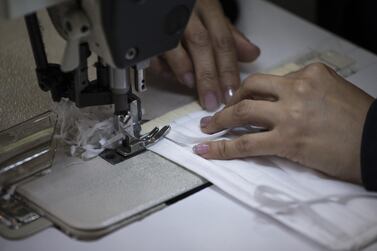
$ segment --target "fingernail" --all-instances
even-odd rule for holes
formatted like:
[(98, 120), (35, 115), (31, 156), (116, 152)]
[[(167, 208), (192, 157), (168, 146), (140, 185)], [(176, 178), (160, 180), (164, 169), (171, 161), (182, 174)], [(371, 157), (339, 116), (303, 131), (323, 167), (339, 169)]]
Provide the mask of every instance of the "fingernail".
[(208, 117), (203, 117), (200, 121), (200, 127), (203, 128), (207, 127), (212, 118), (212, 116), (206, 116)]
[(209, 92), (205, 95), (204, 99), (204, 103), (205, 109), (209, 111), (213, 111), (217, 109), (219, 107), (219, 103), (217, 97), (214, 92)]
[(226, 92), (225, 90), (224, 96), (225, 100), (225, 104), (228, 104), (231, 98), (233, 97), (234, 93), (233, 89), (231, 88), (229, 88)]
[(195, 84), (195, 81), (194, 74), (190, 72), (189, 73), (185, 73), (182, 78), (183, 82), (187, 87), (192, 88), (193, 88)]
[(195, 145), (193, 148), (193, 152), (198, 155), (203, 155), (208, 153), (209, 151), (209, 145), (203, 144), (197, 144), (199, 145)]

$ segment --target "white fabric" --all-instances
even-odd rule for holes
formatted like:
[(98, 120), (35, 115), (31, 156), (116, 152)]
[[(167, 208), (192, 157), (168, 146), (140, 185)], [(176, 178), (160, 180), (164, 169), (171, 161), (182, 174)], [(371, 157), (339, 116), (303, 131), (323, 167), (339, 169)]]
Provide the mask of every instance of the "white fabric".
[(223, 161), (217, 160), (206, 160), (192, 153), (192, 145), (209, 140), (215, 140), (221, 138), (229, 138), (225, 131), (214, 135), (207, 135), (200, 132), (199, 123), (201, 118), (209, 114), (205, 112), (194, 112), (173, 122), (171, 132), (160, 142), (148, 149), (179, 164), (205, 178), (230, 195), (247, 205), (275, 219), (279, 222), (293, 229), (298, 233), (332, 250), (356, 250), (362, 248), (376, 239), (377, 235), (377, 200), (376, 194), (367, 192), (360, 186), (334, 180), (292, 162), (276, 158), (259, 158)]

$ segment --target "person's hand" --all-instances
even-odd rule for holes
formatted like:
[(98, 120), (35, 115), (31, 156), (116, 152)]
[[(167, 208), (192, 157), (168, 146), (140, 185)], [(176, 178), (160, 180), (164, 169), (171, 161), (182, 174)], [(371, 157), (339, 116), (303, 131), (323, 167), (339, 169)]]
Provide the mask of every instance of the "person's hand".
[(192, 14), (180, 44), (174, 49), (157, 58), (152, 59), (151, 66), (152, 70), (168, 78), (176, 77), (179, 82), (191, 88), (196, 87), (198, 92), (200, 104), (207, 110), (212, 111), (217, 109), (222, 101), (228, 101), (233, 94), (233, 92), (239, 88), (240, 84), (238, 61), (245, 62), (252, 61), (257, 58), (260, 52), (258, 48), (254, 45), (241, 33), (232, 25), (224, 15), (222, 8), (218, 0), (198, 0)]
[(372, 97), (338, 75), (330, 68), (322, 64), (313, 64), (301, 70), (283, 77), (257, 74), (249, 77), (230, 101), (229, 105), (212, 117), (202, 118), (201, 125), (203, 131), (210, 134), (224, 129), (248, 125), (264, 126), (268, 131), (244, 135), (234, 140), (207, 142), (194, 147), (194, 152), (208, 159), (228, 159), (271, 155), (283, 157), (320, 171), (336, 178), (358, 183), (361, 183), (360, 164), (360, 151), (363, 127), (368, 110), (373, 101)]

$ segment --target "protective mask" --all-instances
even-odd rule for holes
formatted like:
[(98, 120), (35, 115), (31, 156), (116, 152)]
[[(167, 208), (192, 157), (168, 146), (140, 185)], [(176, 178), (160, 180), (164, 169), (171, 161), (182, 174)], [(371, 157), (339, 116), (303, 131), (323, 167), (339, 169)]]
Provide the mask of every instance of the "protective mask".
[(377, 238), (377, 194), (366, 192), (361, 186), (333, 180), (312, 170), (289, 161), (274, 157), (264, 158), (254, 158), (234, 160), (207, 160), (193, 153), (192, 146), (209, 140), (228, 139), (233, 137), (227, 130), (213, 135), (207, 135), (202, 133), (199, 126), (201, 118), (210, 114), (203, 111), (188, 114), (176, 120), (171, 124), (172, 129), (165, 139), (156, 145), (148, 149), (202, 176), (228, 194), (254, 209), (272, 218), (296, 231), (297, 233), (318, 243), (329, 249), (336, 250), (355, 250), (366, 246)]

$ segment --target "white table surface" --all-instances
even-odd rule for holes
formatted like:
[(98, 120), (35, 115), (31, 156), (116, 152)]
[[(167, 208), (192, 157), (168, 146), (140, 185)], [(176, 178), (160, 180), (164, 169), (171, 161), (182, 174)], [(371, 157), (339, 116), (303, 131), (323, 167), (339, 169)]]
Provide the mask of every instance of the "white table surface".
[[(174, 204), (163, 210), (155, 213), (141, 221), (132, 224), (96, 241), (88, 242), (77, 241), (66, 236), (54, 228), (49, 229), (22, 241), (11, 241), (0, 238), (0, 250), (12, 251), (21, 250), (37, 251), (46, 250), (62, 251), (87, 250), (209, 250), (323, 250), (320, 246), (299, 236), (283, 226), (268, 219), (228, 197), (214, 187), (210, 187)], [(262, 52), (261, 56), (256, 63), (242, 66), (244, 71), (253, 72), (270, 68), (301, 53), (311, 49), (333, 47), (342, 50), (357, 59), (360, 71), (350, 79), (373, 95), (377, 96), (377, 87), (372, 80), (377, 79), (377, 57), (349, 43), (339, 39), (327, 32), (296, 17), (291, 14), (264, 1), (258, 0), (241, 0), (241, 18), (239, 26), (251, 40), (260, 46)], [(371, 246), (366, 250), (377, 250), (377, 244)]]

